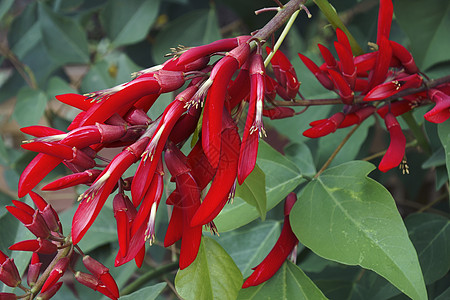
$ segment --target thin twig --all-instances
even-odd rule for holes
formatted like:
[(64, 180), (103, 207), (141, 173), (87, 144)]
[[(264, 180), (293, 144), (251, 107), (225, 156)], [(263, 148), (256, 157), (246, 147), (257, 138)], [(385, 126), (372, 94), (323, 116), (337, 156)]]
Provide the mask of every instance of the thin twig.
[(329, 158), (322, 167), (316, 174), (314, 177), (315, 178), (316, 178), (322, 173), (326, 170), (336, 156), (345, 144), (359, 127), (361, 124), (361, 123), (357, 125), (346, 135), (346, 136), (337, 147)]

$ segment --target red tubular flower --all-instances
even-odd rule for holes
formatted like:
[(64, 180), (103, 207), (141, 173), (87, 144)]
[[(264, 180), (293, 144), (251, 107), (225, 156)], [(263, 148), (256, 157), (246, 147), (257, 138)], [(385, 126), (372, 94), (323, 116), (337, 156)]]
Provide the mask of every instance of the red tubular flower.
[(77, 108), (83, 111), (87, 111), (88, 109), (92, 107), (93, 103), (90, 98), (87, 97), (82, 95), (71, 93), (67, 94), (64, 94), (55, 96), (55, 98), (61, 102), (73, 107)]
[(174, 147), (170, 147), (165, 153), (165, 159), (167, 167), (172, 175), (175, 179), (176, 184), (181, 200), (183, 220), (183, 229), (179, 263), (180, 269), (183, 269), (190, 265), (195, 259), (197, 255), (201, 240), (202, 232), (202, 226), (190, 226), (191, 221), (195, 213), (200, 206), (200, 190), (195, 180), (191, 174), (189, 166), (187, 164), (186, 158), (178, 148)]
[(284, 211), (285, 216), (282, 230), (280, 236), (272, 249), (266, 257), (258, 266), (254, 268), (254, 272), (247, 278), (242, 287), (245, 288), (258, 285), (268, 280), (275, 274), (298, 243), (298, 239), (292, 231), (289, 219), (289, 215), (292, 208), (297, 199), (295, 193), (290, 193), (287, 197), (285, 202)]
[(333, 81), (338, 90), (338, 92), (342, 100), (342, 102), (349, 105), (353, 103), (354, 95), (354, 93), (349, 84), (344, 78), (341, 74), (333, 70), (329, 70), (329, 74), (330, 74)]
[(47, 254), (52, 254), (57, 252), (57, 246), (50, 241), (48, 240), (44, 240), (39, 238), (35, 240), (26, 240), (18, 242), (9, 247), (10, 250), (21, 251), (31, 251), (36, 253)]
[(291, 117), (295, 115), (295, 110), (289, 107), (274, 107), (272, 108), (263, 110), (263, 115), (270, 118), (272, 120), (277, 119), (281, 119)]
[(44, 283), (41, 290), (41, 293), (44, 293), (51, 288), (57, 284), (57, 282), (64, 274), (69, 265), (70, 259), (69, 257), (64, 257), (60, 259), (59, 259), (52, 270), (51, 270), (49, 275), (47, 279)]
[(389, 41), (385, 36), (381, 36), (380, 40), (378, 43), (379, 50), (377, 52), (376, 61), (374, 70), (370, 73), (369, 78), (369, 88), (371, 89), (380, 84), (384, 82), (387, 76), (392, 56), (392, 49), (390, 45)]
[(393, 5), (392, 0), (380, 0), (380, 4), (378, 16), (377, 35), (377, 44), (380, 45), (381, 41), (381, 39), (385, 38), (386, 40), (389, 39), (390, 30), (392, 21), (393, 13)]
[(38, 183), (60, 163), (61, 163), (62, 159), (60, 158), (41, 153), (40, 153), (30, 162), (22, 173), (19, 179), (18, 190), (18, 197), (23, 197), (31, 191)]
[(352, 90), (354, 89), (356, 78), (356, 70), (353, 59), (352, 53), (344, 46), (341, 43), (335, 42), (334, 45), (339, 57), (342, 70), (342, 74)]
[(36, 299), (41, 300), (47, 300), (52, 298), (58, 291), (61, 287), (62, 286), (62, 282), (58, 282), (44, 292), (40, 291), (42, 292), (36, 297)]
[(0, 281), (1, 281), (6, 285), (11, 287), (15, 287), (19, 285), (21, 283), (21, 279), (18, 271), (13, 259), (6, 256), (1, 250), (0, 253)]
[(253, 171), (256, 161), (259, 139), (263, 135), (265, 135), (262, 120), (265, 83), (264, 72), (264, 63), (261, 54), (253, 54), (251, 60), (250, 72), (251, 76), (251, 89), (249, 103), (249, 107), (242, 142), (239, 153), (238, 174), (238, 180), (239, 184), (242, 184), (249, 174)]
[(218, 166), (221, 144), (222, 114), (226, 97), (227, 87), (234, 73), (247, 59), (250, 53), (250, 48), (248, 44), (244, 43), (230, 52), (225, 57), (221, 59), (213, 69), (210, 78), (212, 82), (208, 92), (203, 113), (202, 130), (202, 143), (204, 151), (209, 160), (209, 161), (214, 168)]
[(216, 209), (219, 206), (224, 206), (235, 180), (238, 167), (239, 155), (241, 144), (240, 138), (236, 126), (227, 113), (224, 116), (225, 125), (222, 134), (223, 147), (222, 147), (217, 171), (207, 194), (192, 219), (190, 223), (191, 226), (204, 225), (211, 221), (218, 213)]
[(431, 89), (429, 93), (431, 101), (435, 102), (435, 106), (423, 116), (427, 121), (435, 123), (441, 123), (447, 120), (450, 116), (450, 95), (447, 94), (437, 89)]
[(316, 138), (324, 136), (329, 134), (335, 132), (338, 127), (342, 122), (344, 120), (345, 116), (342, 112), (339, 112), (327, 119), (318, 120), (310, 123), (310, 126), (314, 126), (313, 127), (303, 132), (303, 135), (310, 138)]
[(83, 257), (83, 263), (86, 268), (97, 278), (101, 281), (112, 294), (113, 295), (117, 298), (119, 297), (119, 291), (117, 285), (115, 281), (109, 272), (109, 269), (99, 262), (88, 255), (87, 255)]
[[(31, 211), (27, 209), (21, 209), (22, 206), (17, 207), (13, 206), (6, 206), (6, 209), (15, 217), (21, 222), (22, 222), (27, 229), (37, 237), (44, 239), (46, 239), (51, 235), (50, 230), (44, 219), (40, 213), (39, 210), (35, 210), (33, 214), (30, 213)], [(18, 204), (18, 201), (12, 203)], [(22, 203), (25, 205), (27, 204)]]
[(72, 148), (63, 144), (43, 142), (33, 142), (31, 143), (22, 144), (21, 147), (27, 150), (44, 153), (50, 155), (60, 158), (68, 162), (79, 166), (85, 169), (89, 169), (95, 167), (95, 161), (90, 157), (82, 151), (74, 147)]
[(98, 169), (90, 169), (85, 171), (68, 175), (60, 178), (54, 181), (49, 183), (42, 188), (42, 190), (57, 190), (66, 188), (82, 184), (90, 184), (95, 181), (102, 171)]
[(399, 100), (401, 101), (392, 102), (384, 105), (377, 109), (377, 112), (380, 117), (384, 119), (385, 115), (389, 112), (390, 112), (396, 117), (413, 109), (414, 106), (412, 102), (407, 100)]
[[(333, 70), (338, 71), (338, 64), (336, 60), (329, 49), (321, 44), (318, 44), (318, 47), (324, 60), (326, 64), (328, 69), (332, 69)], [(310, 71), (314, 73), (311, 69), (311, 68), (307, 67), (311, 70)], [(300, 58), (303, 60), (303, 59), (301, 56)], [(304, 62), (306, 65), (305, 61)]]
[(50, 230), (54, 232), (58, 232), (62, 233), (62, 226), (58, 215), (51, 205), (46, 202), (41, 196), (36, 193), (32, 191), (31, 190), (29, 194), (39, 211), (48, 226)]
[(366, 94), (363, 100), (366, 101), (370, 101), (381, 100), (391, 96), (403, 90), (410, 88), (419, 88), (422, 84), (423, 79), (419, 74), (414, 74), (404, 77), (399, 77), (394, 80), (381, 84), (376, 86)]
[(37, 137), (44, 137), (58, 135), (63, 135), (67, 134), (63, 131), (49, 127), (37, 125), (33, 126), (31, 126), (20, 128), (20, 131), (26, 134), (28, 134)]
[(419, 70), (412, 56), (412, 55), (405, 47), (398, 43), (394, 41), (389, 41), (393, 52), (393, 56), (400, 60), (400, 61), (406, 72), (410, 74), (414, 74), (419, 72)]
[(337, 29), (336, 27), (336, 34), (338, 41), (338, 43), (342, 45), (350, 54), (352, 57), (352, 49), (348, 38), (344, 31), (338, 27)]
[(300, 58), (307, 67), (314, 75), (321, 84), (327, 89), (332, 90), (334, 89), (334, 85), (332, 81), (328, 75), (324, 72), (311, 60), (307, 57), (299, 53), (298, 54)]
[(27, 282), (28, 286), (33, 287), (37, 281), (38, 277), (39, 277), (40, 271), (42, 264), (39, 259), (39, 255), (37, 253), (33, 253), (32, 255), (31, 262), (29, 265), (27, 273)]
[(97, 179), (85, 193), (80, 196), (80, 199), (85, 199), (80, 204), (73, 218), (72, 227), (72, 239), (74, 244), (77, 244), (87, 231), (94, 221), (117, 182), (124, 172), (134, 163), (140, 158), (148, 142), (148, 138), (143, 137), (139, 140), (114, 157), (114, 158), (108, 165)]
[(173, 206), (173, 208), (172, 213), (170, 219), (165, 236), (164, 243), (164, 247), (168, 247), (170, 246), (182, 238), (183, 230), (183, 213), (182, 208), (179, 203)]
[(0, 300), (17, 300), (17, 295), (13, 293), (8, 293), (0, 292)]
[(96, 277), (90, 274), (85, 273), (78, 271), (75, 273), (75, 277), (78, 282), (90, 288), (95, 291), (97, 291), (108, 297), (108, 298), (116, 300), (117, 299), (105, 285)]
[(384, 118), (387, 130), (389, 131), (390, 138), (390, 142), (389, 146), (378, 167), (382, 172), (386, 172), (391, 169), (397, 166), (402, 162), (404, 155), (405, 151), (406, 139), (398, 122), (395, 117), (393, 113), (388, 112)]
[[(154, 230), (155, 222), (156, 212), (158, 208), (160, 200), (162, 196), (164, 188), (164, 174), (162, 162), (160, 161), (158, 164), (157, 169), (154, 173), (151, 183), (147, 192), (144, 196), (142, 203), (133, 222), (131, 233), (133, 235), (137, 232), (139, 227), (146, 221), (148, 222), (148, 232), (146, 232), (146, 239), (150, 239), (150, 244), (153, 242), (155, 234), (155, 228)], [(136, 206), (140, 203), (135, 202), (134, 205)]]
[(117, 226), (117, 231), (119, 246), (119, 250), (122, 256), (125, 256), (128, 250), (128, 243), (129, 245), (131, 231), (129, 219), (127, 212), (127, 206), (125, 202), (129, 200), (127, 196), (120, 192), (113, 198), (113, 206), (114, 216), (116, 220)]
[(159, 121), (155, 121), (156, 129), (152, 129), (151, 140), (148, 144), (143, 154), (135, 175), (136, 180), (133, 180), (131, 188), (133, 203), (139, 203), (149, 187), (155, 171), (157, 167), (163, 150), (167, 140), (175, 125), (182, 115), (186, 110), (186, 103), (194, 96), (198, 89), (198, 85), (192, 85), (177, 95), (174, 101), (166, 107)]
[(217, 52), (223, 52), (230, 51), (249, 39), (249, 36), (241, 36), (235, 38), (223, 39), (213, 42), (209, 44), (196, 47), (189, 49), (180, 56), (177, 61), (177, 65), (184, 65), (205, 56), (208, 56)]

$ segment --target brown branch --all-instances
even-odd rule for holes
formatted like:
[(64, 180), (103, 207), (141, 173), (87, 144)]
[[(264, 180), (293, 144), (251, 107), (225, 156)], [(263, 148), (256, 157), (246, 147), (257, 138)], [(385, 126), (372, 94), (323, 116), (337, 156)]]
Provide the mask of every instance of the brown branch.
[[(445, 83), (450, 83), (450, 75), (448, 75), (437, 79), (433, 79), (425, 82), (422, 86), (418, 88), (414, 88), (406, 89), (395, 94), (389, 97), (379, 100), (369, 102), (389, 102), (405, 96), (425, 91)], [(306, 106), (327, 105), (342, 104), (342, 100), (339, 98), (329, 98), (327, 99), (309, 99), (290, 101), (283, 101), (281, 100), (273, 101), (274, 104), (278, 106)], [(363, 101), (364, 96), (356, 96), (353, 103), (369, 103), (367, 101)]]

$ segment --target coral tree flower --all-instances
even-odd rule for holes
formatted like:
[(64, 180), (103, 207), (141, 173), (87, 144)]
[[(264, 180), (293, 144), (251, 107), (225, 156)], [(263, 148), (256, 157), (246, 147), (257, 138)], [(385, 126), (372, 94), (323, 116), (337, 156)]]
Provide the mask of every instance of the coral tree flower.
[(291, 228), (289, 218), (290, 212), (297, 199), (297, 198), (295, 193), (291, 193), (286, 197), (284, 209), (284, 224), (280, 235), (275, 245), (263, 261), (259, 265), (255, 267), (253, 273), (244, 281), (242, 288), (246, 288), (258, 285), (270, 279), (278, 270), (291, 253), (292, 251), (296, 250), (296, 245), (298, 244), (298, 240)]

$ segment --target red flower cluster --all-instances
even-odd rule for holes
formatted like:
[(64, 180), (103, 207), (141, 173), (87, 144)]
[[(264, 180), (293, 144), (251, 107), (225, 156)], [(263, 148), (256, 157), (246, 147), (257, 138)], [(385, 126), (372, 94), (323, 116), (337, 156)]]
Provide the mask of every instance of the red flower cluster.
[[(266, 74), (259, 40), (248, 36), (219, 40), (207, 45), (181, 51), (180, 56), (170, 59), (161, 65), (139, 72), (137, 77), (129, 82), (110, 89), (91, 93), (86, 96), (71, 94), (57, 96), (58, 100), (82, 110), (70, 125), (68, 133), (41, 126), (26, 127), (21, 131), (37, 137), (23, 144), (24, 149), (39, 152), (22, 174), (19, 184), (19, 196), (25, 196), (54, 168), (61, 162), (75, 173), (53, 181), (45, 186), (43, 190), (55, 190), (81, 184), (91, 185), (79, 198), (81, 202), (74, 216), (72, 226), (72, 239), (74, 244), (78, 243), (97, 217), (109, 195), (119, 188), (113, 202), (114, 214), (116, 219), (120, 249), (116, 259), (116, 266), (134, 259), (139, 266), (144, 258), (146, 240), (153, 241), (155, 233), (155, 218), (164, 187), (164, 162), (177, 187), (167, 199), (167, 204), (174, 206), (164, 243), (168, 246), (181, 239), (180, 269), (189, 266), (196, 257), (202, 234), (202, 225), (209, 225), (215, 231), (213, 220), (233, 196), (236, 180), (241, 184), (252, 171), (256, 162), (259, 138), (265, 134), (262, 117), (281, 118), (295, 115), (292, 109), (274, 107), (270, 103), (277, 94), (286, 99), (295, 97), (300, 86), (293, 68), (288, 59), (279, 51), (272, 59), (275, 80)], [(175, 91), (184, 86), (182, 90), (156, 120), (151, 120), (146, 114), (160, 94)], [(200, 139), (187, 156), (179, 150), (197, 127), (201, 115), (202, 129)], [(122, 147), (122, 151), (103, 167), (96, 161), (102, 148)], [(248, 112), (242, 140), (236, 125), (244, 103), (248, 103)], [(133, 177), (123, 178), (124, 172), (134, 163), (139, 164)], [(209, 64), (211, 55), (223, 55), (217, 62)], [(200, 193), (210, 184), (209, 190), (203, 200)], [(88, 276), (79, 274), (77, 278), (86, 281)], [(126, 195), (126, 191), (131, 191), (131, 199)]]
[[(9, 258), (0, 251), (0, 280), (7, 285), (13, 287), (19, 286), (22, 290), (27, 291), (27, 296), (31, 295), (35, 296), (39, 292), (38, 299), (49, 299), (58, 291), (63, 283), (59, 281), (69, 267), (74, 251), (73, 243), (67, 237), (63, 235), (61, 223), (57, 214), (50, 204), (49, 204), (39, 195), (31, 191), (29, 193), (37, 209), (33, 208), (24, 202), (13, 200), (14, 206), (6, 206), (7, 210), (21, 222), (22, 222), (27, 229), (36, 236), (36, 240), (29, 240), (21, 241), (9, 247), (10, 250), (19, 251), (32, 251), (33, 253), (31, 261), (28, 267), (27, 278), (27, 282), (29, 289), (22, 286), (21, 278), (13, 260)], [(116, 299), (120, 296), (117, 286), (108, 269), (100, 263), (92, 258), (83, 254), (78, 247), (80, 254), (84, 256), (83, 261), (84, 265), (93, 275), (77, 272), (74, 277), (83, 284), (102, 293), (112, 299)], [(47, 277), (39, 278), (41, 272), (42, 264), (39, 259), (39, 254), (54, 255), (54, 264), (49, 264)], [(0, 299), (16, 299), (16, 295), (11, 293), (0, 293)]]
[[(349, 41), (345, 33), (340, 29), (336, 28), (337, 40), (334, 44), (339, 60), (335, 59), (329, 49), (319, 44), (319, 49), (325, 61), (320, 67), (304, 55), (299, 54), (301, 59), (324, 87), (337, 93), (344, 104), (343, 112), (339, 112), (328, 118), (310, 123), (311, 128), (305, 131), (304, 135), (311, 138), (321, 137), (334, 132), (338, 129), (358, 124), (377, 111), (380, 116), (385, 119), (386, 127), (389, 131), (391, 142), (388, 149), (379, 166), (380, 170), (384, 172), (399, 165), (403, 160), (405, 149), (405, 138), (395, 117), (400, 115), (423, 103), (427, 102), (427, 97), (437, 104), (434, 109), (426, 114), (425, 118), (429, 121), (437, 123), (443, 122), (450, 117), (448, 109), (450, 105), (449, 99), (450, 85), (444, 84), (439, 86), (429, 92), (422, 92), (406, 96), (402, 100), (385, 104), (377, 109), (372, 105), (371, 101), (379, 101), (395, 95), (404, 90), (412, 88), (419, 88), (422, 84), (422, 78), (411, 54), (406, 48), (396, 42), (389, 40), (389, 36), (393, 12), (393, 5), (391, 0), (381, 0), (378, 18), (377, 44), (372, 46), (377, 50), (354, 57)], [(355, 101), (357, 93), (363, 102)]]

